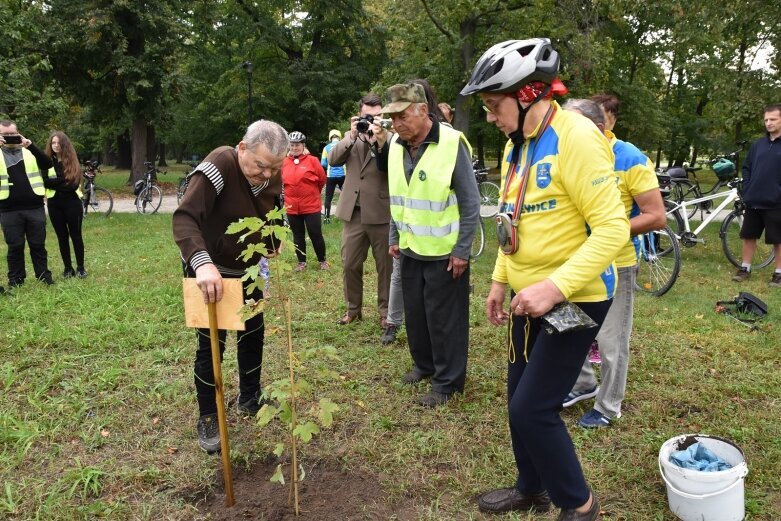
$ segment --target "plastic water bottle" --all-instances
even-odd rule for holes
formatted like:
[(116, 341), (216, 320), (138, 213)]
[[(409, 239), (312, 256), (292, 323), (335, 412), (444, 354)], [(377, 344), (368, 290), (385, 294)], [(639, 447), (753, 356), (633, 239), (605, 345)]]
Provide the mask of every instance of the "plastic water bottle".
[(260, 261), (260, 276), (264, 281), (264, 292), (268, 292), (270, 285), (270, 276), (269, 263), (267, 257), (262, 257)]

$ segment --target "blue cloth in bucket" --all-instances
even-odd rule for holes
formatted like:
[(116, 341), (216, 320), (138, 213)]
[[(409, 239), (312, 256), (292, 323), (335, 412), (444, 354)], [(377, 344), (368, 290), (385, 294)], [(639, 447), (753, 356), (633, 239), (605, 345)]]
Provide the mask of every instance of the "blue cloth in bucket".
[(670, 458), (671, 462), (680, 467), (687, 469), (706, 472), (714, 472), (732, 469), (731, 465), (717, 456), (700, 442), (696, 442), (684, 450), (671, 453)]

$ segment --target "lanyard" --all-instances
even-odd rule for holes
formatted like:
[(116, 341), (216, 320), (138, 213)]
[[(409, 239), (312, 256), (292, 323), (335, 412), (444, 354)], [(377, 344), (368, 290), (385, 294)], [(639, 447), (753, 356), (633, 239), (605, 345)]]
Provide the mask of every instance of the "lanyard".
[[(536, 136), (529, 142), (527, 157), (521, 177), (521, 183), (516, 198), (512, 219), (513, 226), (517, 227), (520, 219), (522, 204), (525, 196), (530, 169), (533, 162), (535, 149), (537, 143), (549, 126), (555, 112), (555, 106), (551, 105), (545, 115)], [(515, 174), (520, 154), (519, 150), (517, 156), (514, 149), (511, 158), (511, 163), (506, 175), (504, 182), (504, 192), (500, 202), (500, 206), (505, 203), (509, 190), (511, 176)]]

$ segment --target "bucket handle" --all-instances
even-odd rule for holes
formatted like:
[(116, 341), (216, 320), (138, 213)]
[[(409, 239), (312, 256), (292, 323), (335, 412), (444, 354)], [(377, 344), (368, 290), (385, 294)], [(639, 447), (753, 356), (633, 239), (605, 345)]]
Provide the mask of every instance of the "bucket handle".
[(706, 494), (699, 495), (686, 493), (677, 489), (667, 478), (664, 472), (660, 461), (658, 461), (658, 466), (663, 480), (669, 488), (677, 494), (686, 498), (696, 500), (710, 498), (725, 493), (738, 485), (745, 477), (748, 473), (747, 467), (734, 482), (722, 490)]

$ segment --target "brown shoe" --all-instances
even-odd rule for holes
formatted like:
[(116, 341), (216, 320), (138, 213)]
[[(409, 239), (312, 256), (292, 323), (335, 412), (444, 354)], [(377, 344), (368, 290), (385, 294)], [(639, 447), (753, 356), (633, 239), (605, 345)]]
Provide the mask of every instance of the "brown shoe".
[(586, 513), (579, 513), (574, 509), (562, 509), (556, 521), (595, 521), (600, 519), (600, 512), (601, 510), (599, 502), (596, 496), (592, 492), (592, 497), (593, 499), (591, 508)]
[(426, 374), (422, 373), (415, 368), (405, 374), (402, 378), (402, 383), (410, 385), (423, 381), (425, 379), (430, 377), (431, 375)]
[(512, 511), (524, 511), (547, 512), (551, 507), (551, 500), (547, 492), (543, 491), (535, 494), (523, 494), (514, 487), (493, 490), (483, 494), (478, 500), (479, 511), (490, 513), (502, 513)]
[(746, 267), (742, 267), (737, 270), (735, 274), (732, 278), (732, 281), (737, 282), (744, 282), (751, 277), (751, 273)]
[(355, 315), (349, 315), (349, 313), (345, 313), (345, 315), (340, 318), (337, 322), (338, 325), (347, 325), (351, 323), (356, 320), (360, 320), (362, 319), (362, 315), (359, 311), (359, 313)]
[(432, 391), (424, 395), (419, 398), (418, 403), (423, 406), (432, 408), (444, 405), (451, 399), (452, 395), (453, 394), (441, 393), (434, 391)]

